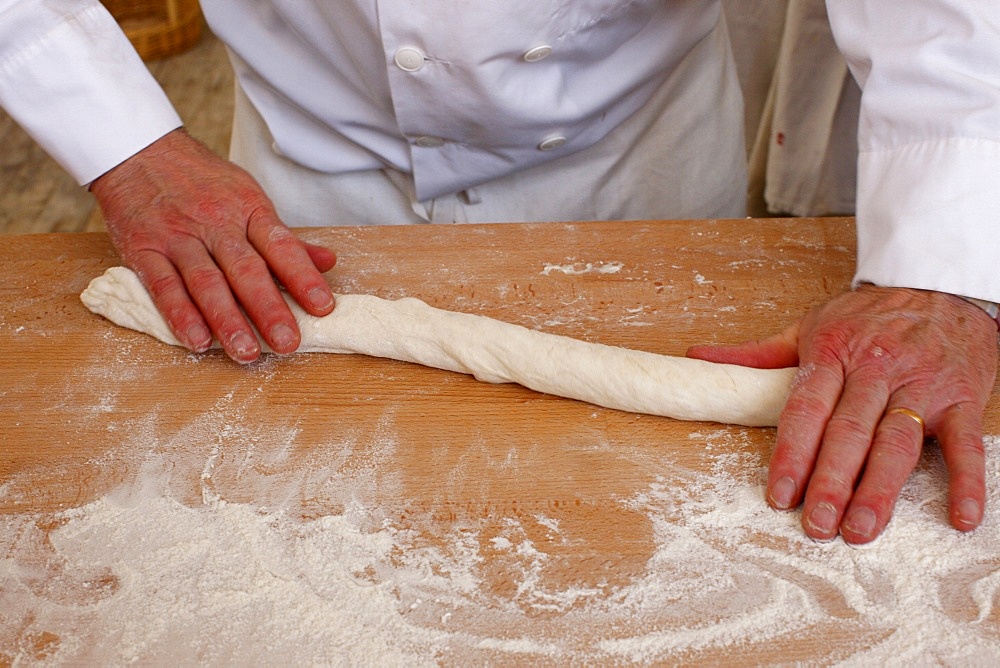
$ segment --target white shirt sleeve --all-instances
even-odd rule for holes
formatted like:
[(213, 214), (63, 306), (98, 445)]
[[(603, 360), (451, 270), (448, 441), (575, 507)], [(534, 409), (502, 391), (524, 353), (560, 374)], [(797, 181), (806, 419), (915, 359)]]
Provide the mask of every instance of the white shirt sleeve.
[(0, 0), (0, 104), (33, 138), (81, 184), (88, 183), (182, 124), (179, 117), (112, 17), (97, 0)]
[(1000, 3), (993, 0), (828, 0), (828, 11), (836, 39), (863, 91), (858, 137), (859, 146), (857, 220), (858, 228), (858, 265), (855, 280), (884, 285), (929, 289), (1000, 302), (1000, 193)]

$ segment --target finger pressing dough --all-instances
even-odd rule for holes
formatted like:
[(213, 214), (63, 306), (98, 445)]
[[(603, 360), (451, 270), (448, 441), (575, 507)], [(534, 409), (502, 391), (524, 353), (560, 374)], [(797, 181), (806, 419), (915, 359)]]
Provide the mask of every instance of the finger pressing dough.
[[(307, 314), (286, 294), (302, 335), (299, 352), (353, 353), (384, 357), (467, 374), (489, 383), (517, 383), (537, 391), (627, 411), (695, 421), (709, 421), (755, 426), (774, 426), (787, 397), (795, 369), (763, 370), (670, 356), (588, 342), (534, 330), (482, 316), (436, 309), (413, 297), (390, 301), (367, 295), (339, 295), (333, 313), (319, 318)], [(180, 345), (136, 275), (125, 267), (113, 267), (91, 282), (80, 299), (92, 311), (122, 326), (149, 334), (167, 344)]]

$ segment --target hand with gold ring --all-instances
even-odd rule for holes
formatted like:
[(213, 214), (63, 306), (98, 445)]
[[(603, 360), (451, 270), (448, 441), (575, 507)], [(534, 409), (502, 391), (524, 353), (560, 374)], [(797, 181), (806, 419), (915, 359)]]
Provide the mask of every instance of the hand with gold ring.
[(889, 521), (898, 495), (917, 463), (926, 437), (937, 439), (949, 473), (949, 508), (951, 525), (965, 532), (981, 524), (985, 499), (985, 464), (982, 435), (982, 415), (994, 383), (997, 364), (997, 325), (983, 310), (957, 297), (937, 292), (866, 285), (837, 297), (812, 311), (785, 332), (767, 339), (727, 347), (701, 346), (689, 350), (690, 357), (761, 367), (799, 366), (800, 370), (779, 422), (767, 488), (768, 502), (777, 509), (792, 509), (801, 504), (803, 529), (810, 536), (825, 541), (840, 535), (849, 543), (867, 543), (878, 536)]

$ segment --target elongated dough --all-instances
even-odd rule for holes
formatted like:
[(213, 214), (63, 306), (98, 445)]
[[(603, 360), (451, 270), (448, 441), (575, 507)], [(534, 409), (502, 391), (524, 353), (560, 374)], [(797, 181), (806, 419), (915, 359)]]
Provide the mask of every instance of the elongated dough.
[[(300, 352), (355, 353), (404, 361), (472, 375), (489, 383), (517, 383), (537, 391), (627, 411), (695, 421), (709, 421), (755, 426), (774, 426), (786, 400), (795, 369), (763, 370), (670, 356), (588, 342), (534, 330), (482, 316), (436, 309), (413, 297), (390, 301), (367, 295), (338, 295), (335, 311), (321, 319), (309, 315), (285, 295), (302, 333)], [(167, 344), (180, 345), (135, 274), (125, 267), (113, 267), (91, 282), (80, 298), (89, 309), (124, 327), (144, 332)]]

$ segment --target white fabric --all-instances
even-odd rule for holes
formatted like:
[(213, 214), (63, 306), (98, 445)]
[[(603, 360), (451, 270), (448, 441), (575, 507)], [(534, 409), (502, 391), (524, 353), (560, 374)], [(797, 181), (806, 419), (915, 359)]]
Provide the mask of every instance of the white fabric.
[(835, 36), (864, 92), (859, 129), (859, 165), (857, 213), (859, 224), (857, 281), (935, 290), (1000, 302), (1000, 272), (995, 270), (1000, 254), (1000, 62), (1000, 3), (991, 1), (897, 0), (838, 0), (827, 5)]
[(112, 17), (97, 0), (0, 0), (0, 104), (33, 138), (81, 184), (88, 183), (181, 124), (181, 120)]
[[(420, 201), (461, 190), (589, 147), (641, 107), (686, 54), (716, 26), (721, 12), (717, 0), (666, 2), (659, 0), (504, 0), (461, 11), (452, 0), (342, 0), (338, 3), (291, 0), (210, 0), (202, 6), (213, 30), (230, 46), (242, 86), (269, 125), (277, 150), (298, 163), (319, 171), (338, 172), (388, 167), (413, 174)], [(395, 65), (395, 54), (402, 48), (417, 50), (426, 59), (416, 72)], [(528, 63), (523, 54), (539, 46), (551, 46), (551, 56)], [(295, 67), (259, 45), (279, 40), (279, 51), (295, 59)], [(547, 152), (539, 149), (544, 140), (563, 137), (566, 144)], [(421, 147), (424, 136), (443, 140), (440, 146)]]
[[(281, 152), (306, 166), (331, 171), (390, 167), (414, 174), (418, 198), (424, 200), (567, 155), (591, 145), (643, 105), (671, 69), (718, 23), (719, 0), (527, 0), (478, 4), (473, 12), (449, 0), (202, 0), (213, 29), (234, 48), (242, 84), (266, 120)], [(1000, 240), (995, 230), (1000, 198), (1000, 3), (983, 0), (838, 0), (827, 5), (834, 34), (862, 88), (858, 198), (859, 258), (857, 280), (940, 290), (1000, 302), (1000, 272), (994, 271)], [(92, 0), (0, 0), (0, 102), (84, 183), (165, 133), (173, 112), (134, 57), (124, 58), (123, 36)], [(411, 73), (393, 63), (398, 48), (418, 48), (428, 59)], [(554, 50), (548, 58), (526, 63), (521, 55), (544, 43)], [(550, 151), (537, 150), (542, 141), (562, 135), (566, 144)], [(418, 146), (423, 136), (444, 138), (441, 147)], [(702, 155), (708, 164), (717, 159), (709, 146)]]
[[(454, 193), (419, 201), (411, 175), (392, 168), (330, 174), (308, 169), (272, 151), (273, 140), (261, 116), (238, 87), (230, 158), (253, 174), (271, 198), (284, 222), (293, 226), (317, 226), (345, 224), (388, 225), (417, 223), (522, 222), (688, 218), (735, 218), (745, 214), (745, 164), (740, 119), (741, 107), (735, 71), (727, 53), (723, 24), (696, 45), (646, 105), (590, 148)], [(702, 159), (707, 137), (711, 138), (712, 161)]]

